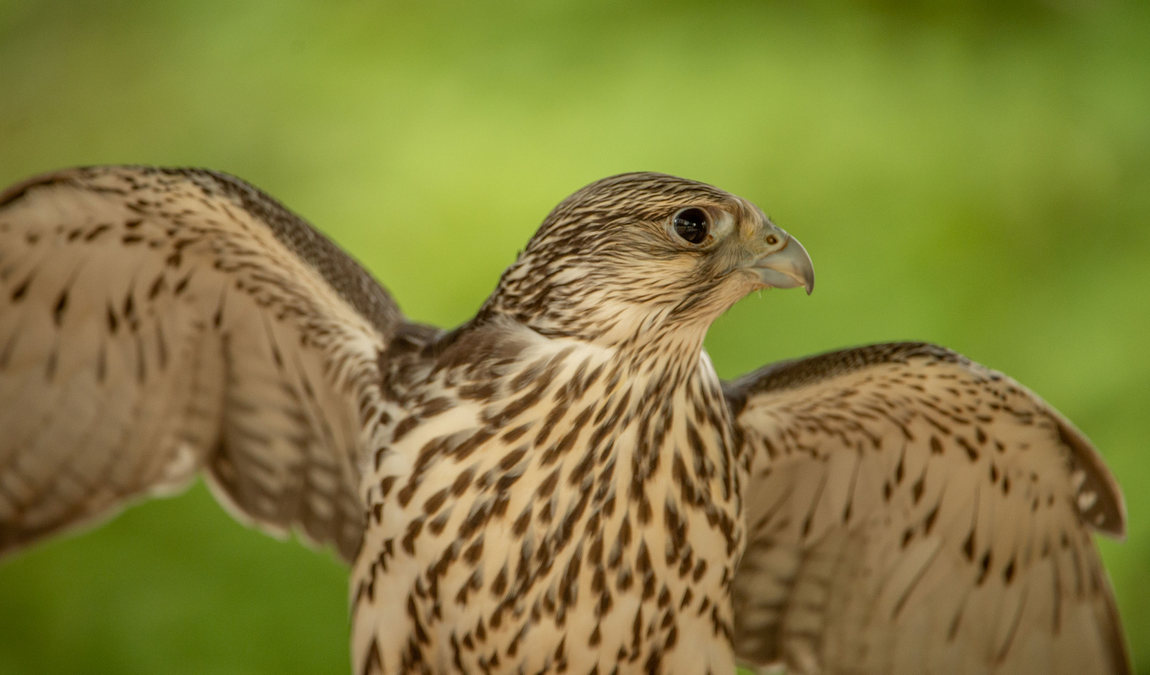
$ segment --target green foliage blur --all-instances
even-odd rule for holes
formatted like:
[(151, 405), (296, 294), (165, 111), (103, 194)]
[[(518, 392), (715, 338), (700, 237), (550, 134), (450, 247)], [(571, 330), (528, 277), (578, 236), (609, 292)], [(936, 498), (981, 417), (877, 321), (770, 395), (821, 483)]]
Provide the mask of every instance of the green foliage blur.
[[(1150, 497), (1145, 442), (1150, 363), (1150, 3), (1083, 0), (1024, 2), (634, 3), (576, 0), (532, 2), (305, 2), (0, 0), (0, 184), (68, 165), (114, 163), (205, 166), (238, 174), (277, 196), (353, 252), (389, 287), (409, 316), (449, 327), (470, 317), (549, 209), (572, 190), (605, 175), (628, 170), (658, 170), (705, 180), (754, 200), (807, 246), (819, 274), (815, 294), (771, 291), (746, 299), (712, 328), (707, 344), (722, 376), (731, 377), (770, 361), (860, 343), (897, 339), (935, 340), (1014, 376), (1066, 413), (1096, 442), (1126, 491), (1130, 530), (1126, 542), (1101, 541), (1139, 672), (1150, 671)], [(186, 496), (135, 507), (96, 531), (65, 538), (0, 563), (0, 673), (349, 673), (346, 570), (328, 554), (256, 535), (233, 522), (198, 484)]]

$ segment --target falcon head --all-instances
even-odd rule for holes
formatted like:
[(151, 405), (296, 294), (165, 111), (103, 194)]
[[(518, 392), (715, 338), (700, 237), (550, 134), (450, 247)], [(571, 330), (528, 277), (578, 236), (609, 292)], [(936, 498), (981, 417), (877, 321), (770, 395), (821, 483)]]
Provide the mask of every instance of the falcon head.
[(800, 243), (776, 225), (754, 204), (709, 185), (664, 174), (644, 172), (622, 174), (597, 181), (570, 195), (551, 212), (513, 265), (506, 270), (483, 312), (511, 317), (545, 335), (574, 337), (607, 345), (650, 342), (668, 335), (697, 336), (696, 349), (711, 322), (749, 292), (766, 287), (789, 288), (802, 286), (810, 293), (814, 280), (811, 260)]

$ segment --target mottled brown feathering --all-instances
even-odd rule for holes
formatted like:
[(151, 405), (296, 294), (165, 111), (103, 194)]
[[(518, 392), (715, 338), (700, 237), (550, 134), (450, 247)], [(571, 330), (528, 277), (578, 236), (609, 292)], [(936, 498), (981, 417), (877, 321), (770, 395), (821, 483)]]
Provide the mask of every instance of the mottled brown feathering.
[(367, 272), (311, 226), (256, 188), (225, 174), (193, 169), (94, 166), (35, 177), (0, 194), (0, 556), (59, 532), (107, 518), (135, 499), (182, 489), (201, 470), (223, 504), (244, 522), (329, 545), (351, 564), (352, 654), (356, 673), (731, 673), (737, 664), (806, 673), (1129, 672), (1121, 625), (1091, 533), (1123, 534), (1126, 519), (1119, 489), (1090, 442), (1063, 417), (1015, 381), (941, 347), (916, 342), (871, 345), (768, 366), (731, 383), (720, 383), (701, 344), (711, 322), (754, 288), (814, 286), (806, 250), (751, 203), (705, 184), (656, 173), (623, 174), (592, 183), (557, 205), (473, 319), (449, 332), (411, 322)]

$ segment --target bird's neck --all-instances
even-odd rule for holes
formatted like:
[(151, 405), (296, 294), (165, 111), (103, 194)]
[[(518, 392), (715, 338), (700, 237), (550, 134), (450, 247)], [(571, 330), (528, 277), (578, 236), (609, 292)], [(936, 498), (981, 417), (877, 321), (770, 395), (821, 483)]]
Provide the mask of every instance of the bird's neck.
[(594, 302), (573, 304), (560, 312), (540, 312), (502, 303), (496, 295), (484, 305), (474, 322), (473, 326), (512, 325), (527, 329), (528, 333), (550, 340), (602, 350), (600, 357), (624, 364), (630, 373), (645, 372), (651, 377), (667, 380), (669, 386), (677, 386), (693, 375), (701, 360), (706, 358), (701, 346), (714, 313), (682, 312), (677, 305), (670, 304), (660, 307), (644, 306), (608, 298), (598, 298)]

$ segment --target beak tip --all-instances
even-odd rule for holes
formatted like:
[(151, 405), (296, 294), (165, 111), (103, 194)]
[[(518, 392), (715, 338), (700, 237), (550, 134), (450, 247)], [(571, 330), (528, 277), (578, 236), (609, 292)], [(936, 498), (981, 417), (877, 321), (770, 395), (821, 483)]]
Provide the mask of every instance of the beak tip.
[(755, 261), (754, 268), (764, 285), (779, 288), (787, 288), (802, 287), (809, 296), (813, 291), (815, 278), (812, 262), (804, 247), (793, 237), (787, 235), (787, 243), (783, 248)]

